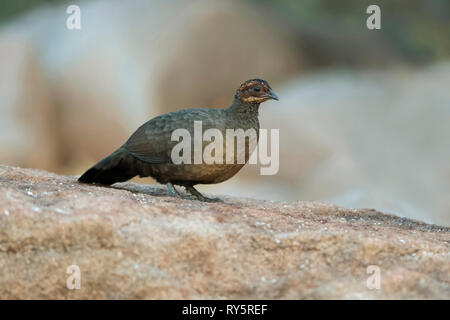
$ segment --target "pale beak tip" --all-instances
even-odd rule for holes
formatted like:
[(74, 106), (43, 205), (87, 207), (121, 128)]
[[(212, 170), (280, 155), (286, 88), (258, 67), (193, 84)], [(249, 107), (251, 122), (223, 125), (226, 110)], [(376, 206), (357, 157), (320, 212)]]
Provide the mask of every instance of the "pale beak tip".
[(270, 97), (275, 100), (279, 101), (279, 97), (276, 95), (274, 91), (270, 90)]

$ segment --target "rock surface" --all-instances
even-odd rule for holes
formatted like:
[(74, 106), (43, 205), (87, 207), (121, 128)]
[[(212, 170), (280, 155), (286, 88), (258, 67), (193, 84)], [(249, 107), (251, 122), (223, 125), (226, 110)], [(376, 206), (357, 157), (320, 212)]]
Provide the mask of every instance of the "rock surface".
[[(450, 229), (381, 213), (371, 209), (353, 210), (315, 202), (272, 202), (222, 196), (225, 203), (213, 204), (168, 197), (165, 187), (123, 183), (111, 188), (78, 184), (75, 177), (68, 177), (37, 170), (0, 166), (0, 298), (113, 299), (125, 298), (148, 299), (248, 299), (361, 298), (365, 299), (394, 298), (450, 298)], [(80, 267), (82, 287), (78, 290), (67, 290), (67, 268), (74, 264)], [(369, 265), (378, 265), (380, 272), (380, 290), (371, 290), (367, 286)]]

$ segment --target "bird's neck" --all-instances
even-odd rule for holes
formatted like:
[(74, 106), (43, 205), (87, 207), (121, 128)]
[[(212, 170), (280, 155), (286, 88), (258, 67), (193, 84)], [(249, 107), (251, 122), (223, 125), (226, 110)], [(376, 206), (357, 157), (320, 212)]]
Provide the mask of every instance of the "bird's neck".
[(240, 99), (236, 98), (235, 98), (232, 104), (228, 109), (228, 111), (236, 115), (238, 115), (242, 117), (258, 117), (259, 105), (261, 104), (257, 103), (243, 103)]

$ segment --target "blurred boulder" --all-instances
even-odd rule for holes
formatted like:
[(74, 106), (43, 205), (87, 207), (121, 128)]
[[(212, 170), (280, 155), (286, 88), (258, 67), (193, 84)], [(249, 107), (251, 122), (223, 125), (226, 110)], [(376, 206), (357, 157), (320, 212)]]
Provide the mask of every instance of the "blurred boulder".
[(59, 146), (56, 131), (57, 127), (54, 122), (56, 116), (54, 105), (51, 101), (51, 97), (43, 69), (38, 60), (37, 53), (32, 47), (23, 34), (11, 30), (0, 37), (0, 53), (1, 57), (0, 70), (0, 143), (2, 147), (0, 151), (0, 163), (13, 163), (24, 166), (53, 167), (58, 165), (57, 155)]
[(79, 171), (80, 167), (99, 159), (121, 144), (138, 125), (161, 113), (188, 107), (219, 106), (228, 105), (238, 85), (247, 78), (260, 77), (281, 81), (302, 69), (302, 56), (291, 35), (282, 25), (272, 23), (254, 6), (238, 2), (208, 1), (108, 1), (81, 2), (81, 30), (68, 30), (65, 23), (68, 16), (65, 6), (43, 8), (14, 21), (0, 31), (1, 90), (3, 102), (0, 110), (4, 125), (0, 129), (0, 135), (5, 145), (0, 152), (0, 162), (61, 171)]

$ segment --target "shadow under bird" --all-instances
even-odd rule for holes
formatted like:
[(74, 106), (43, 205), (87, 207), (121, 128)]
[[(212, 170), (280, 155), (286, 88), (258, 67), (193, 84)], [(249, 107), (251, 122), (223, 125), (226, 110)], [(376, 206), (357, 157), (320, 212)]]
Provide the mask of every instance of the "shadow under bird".
[[(236, 162), (237, 152), (234, 152), (235, 161), (231, 163), (187, 163), (175, 164), (171, 159), (172, 149), (179, 141), (172, 141), (172, 131), (182, 128), (188, 130), (191, 136), (194, 137), (194, 121), (201, 121), (203, 131), (210, 129), (218, 129), (225, 138), (227, 129), (242, 130), (255, 129), (257, 141), (259, 137), (259, 128), (258, 111), (261, 103), (271, 99), (278, 100), (277, 96), (265, 80), (257, 79), (252, 79), (243, 83), (237, 90), (232, 103), (230, 107), (221, 109), (202, 108), (186, 109), (165, 114), (152, 119), (140, 126), (122, 146), (88, 170), (77, 180), (80, 182), (107, 185), (128, 180), (136, 176), (143, 177), (151, 177), (160, 183), (166, 184), (171, 195), (182, 197), (175, 188), (174, 185), (182, 186), (199, 201), (222, 201), (218, 199), (207, 198), (193, 187), (197, 184), (213, 184), (222, 182), (234, 176), (247, 162), (251, 153), (249, 139), (245, 140), (245, 163)], [(226, 147), (223, 152), (226, 159)], [(207, 145), (203, 142), (203, 148)]]

